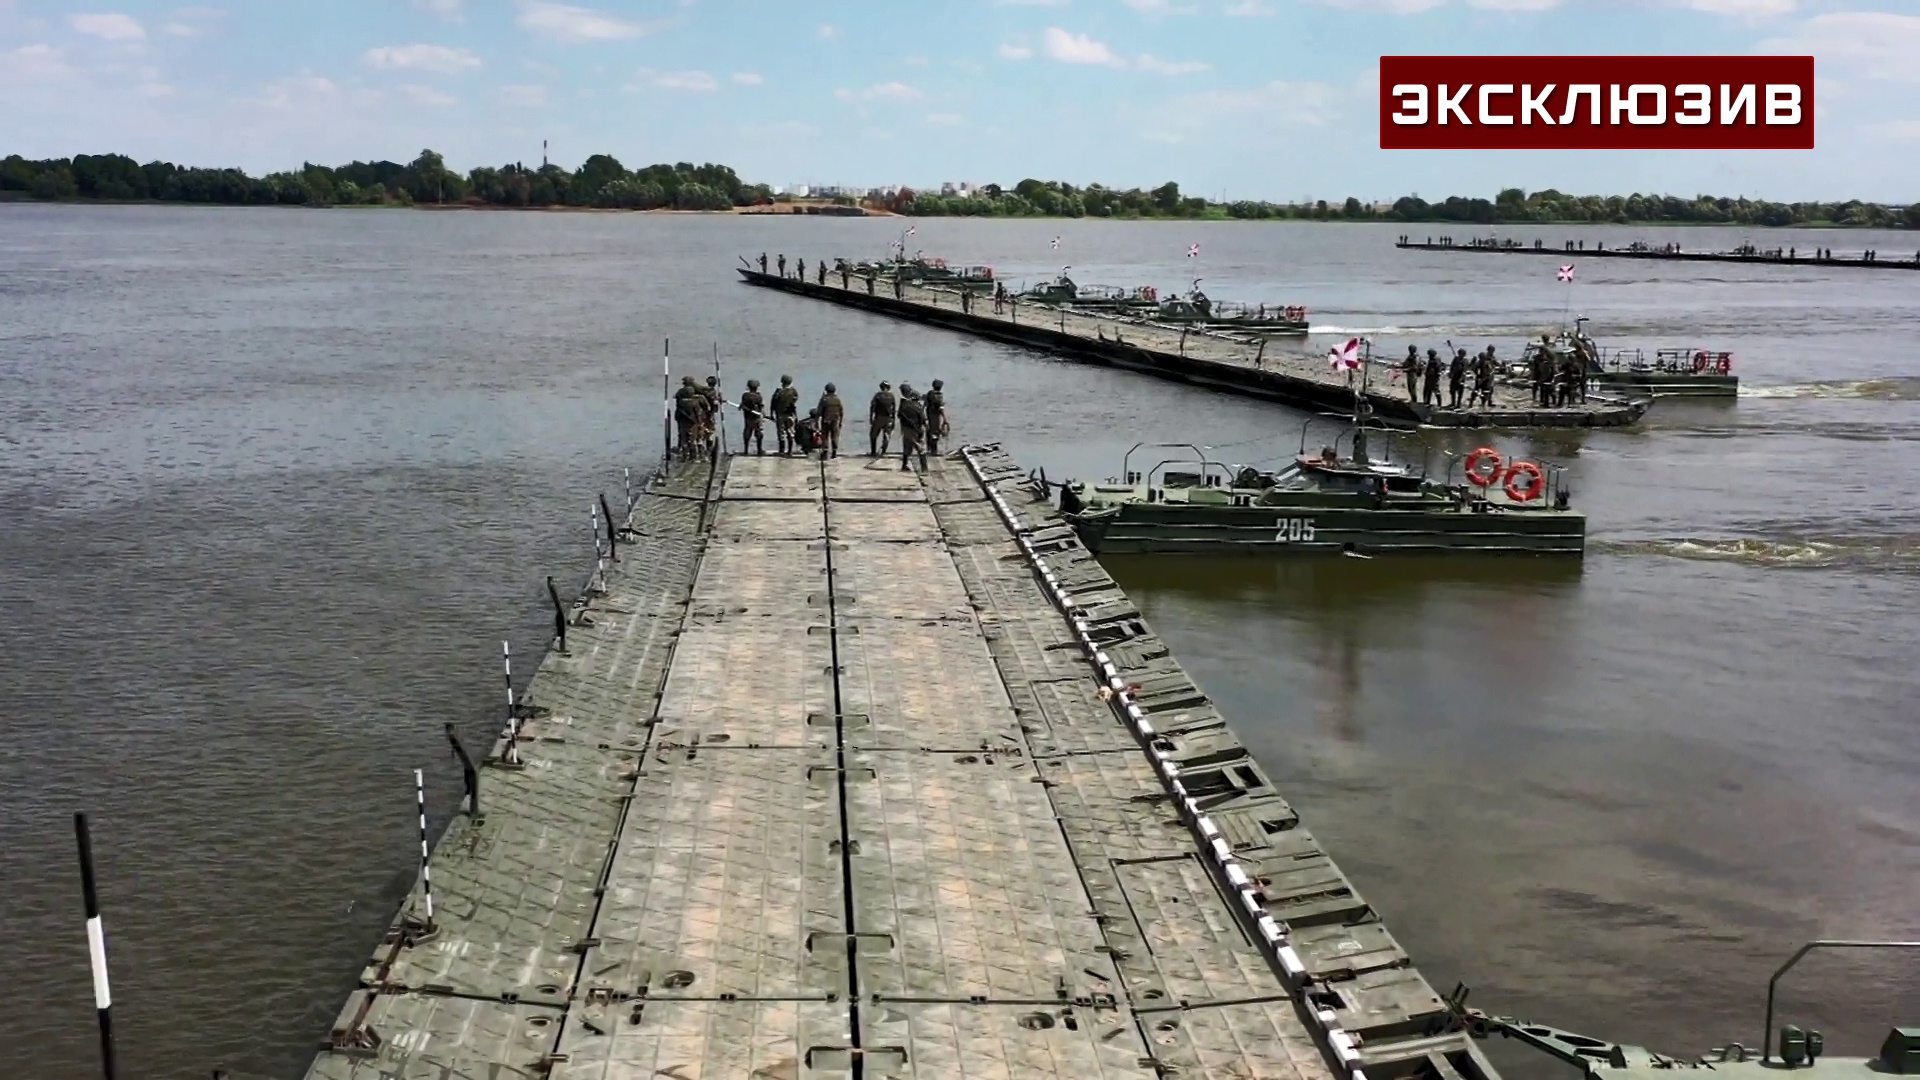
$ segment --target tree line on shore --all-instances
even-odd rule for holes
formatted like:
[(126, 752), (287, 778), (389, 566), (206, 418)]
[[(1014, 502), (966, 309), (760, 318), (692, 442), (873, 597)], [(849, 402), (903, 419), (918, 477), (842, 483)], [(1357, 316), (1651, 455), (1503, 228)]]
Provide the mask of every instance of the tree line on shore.
[[(743, 182), (730, 166), (657, 163), (631, 171), (611, 155), (594, 155), (571, 172), (553, 164), (481, 166), (462, 174), (447, 167), (441, 154), (425, 149), (408, 164), (355, 161), (337, 168), (304, 163), (301, 169), (253, 177), (238, 169), (185, 167), (158, 160), (142, 165), (121, 154), (79, 155), (69, 159), (29, 160), (15, 154), (0, 161), (0, 197), (178, 202), (235, 205), (473, 205), (511, 207), (720, 210), (775, 201), (770, 187)], [(902, 189), (869, 200), (874, 207), (909, 216), (1114, 218), (1118, 219), (1390, 221), (1481, 225), (1541, 223), (1648, 224), (1712, 224), (1920, 228), (1920, 203), (1902, 207), (1859, 201), (1782, 203), (1742, 198), (1658, 195), (1600, 196), (1506, 188), (1493, 199), (1453, 197), (1432, 203), (1410, 194), (1386, 208), (1350, 197), (1341, 202), (1214, 201), (1184, 194), (1173, 181), (1144, 191), (1026, 179), (1008, 189), (992, 183), (961, 196)]]
[(14, 154), (0, 161), (0, 192), (47, 200), (76, 199), (179, 202), (231, 205), (487, 205), (509, 207), (588, 207), (639, 210), (662, 209), (719, 210), (771, 200), (769, 188), (743, 183), (729, 166), (709, 164), (655, 164), (631, 171), (610, 155), (594, 155), (572, 172), (548, 163), (534, 169), (521, 164), (477, 167), (464, 175), (448, 168), (440, 154), (426, 149), (410, 163), (356, 161), (336, 168), (305, 163), (301, 169), (253, 177), (238, 169), (185, 167), (158, 160), (142, 165), (121, 154), (79, 155), (70, 159), (28, 160)]
[(1693, 198), (1635, 194), (1624, 196), (1571, 195), (1550, 189), (1529, 193), (1516, 187), (1503, 190), (1494, 199), (1451, 197), (1434, 204), (1410, 194), (1383, 208), (1349, 196), (1340, 204), (1324, 200), (1290, 203), (1244, 200), (1220, 202), (1184, 195), (1173, 181), (1145, 191), (1025, 179), (1010, 189), (989, 183), (966, 195), (936, 194), (903, 189), (886, 199), (887, 209), (910, 216), (1076, 217), (1250, 220), (1275, 219), (1459, 223), (1466, 224), (1587, 223), (1598, 224), (1734, 224), (1756, 226), (1810, 225), (1885, 228), (1920, 228), (1920, 202), (1903, 208), (1859, 201), (1783, 203), (1702, 195)]

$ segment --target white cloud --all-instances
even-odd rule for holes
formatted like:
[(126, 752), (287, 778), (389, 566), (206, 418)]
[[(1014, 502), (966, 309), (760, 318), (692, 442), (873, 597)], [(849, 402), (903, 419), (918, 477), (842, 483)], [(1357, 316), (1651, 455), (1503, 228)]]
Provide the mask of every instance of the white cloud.
[(518, 25), (531, 33), (554, 40), (575, 43), (636, 38), (646, 34), (648, 27), (597, 10), (543, 0), (522, 0)]
[(1350, 10), (1373, 11), (1381, 11), (1396, 14), (1414, 14), (1431, 10), (1444, 4), (1447, 0), (1316, 0), (1321, 4)]
[(169, 85), (155, 81), (140, 83), (136, 88), (136, 93), (145, 98), (156, 99), (168, 97), (174, 95), (174, 89)]
[(907, 57), (903, 62), (909, 66), (920, 67), (926, 67), (930, 66), (930, 60), (924, 56), (915, 55)]
[(203, 7), (189, 7), (173, 11), (173, 18), (162, 26), (162, 32), (168, 36), (188, 38), (202, 36), (211, 31), (213, 23), (225, 17), (226, 12), (220, 9)]
[(736, 72), (731, 75), (731, 80), (734, 84), (744, 86), (762, 86), (766, 80), (761, 74), (750, 72)]
[(463, 0), (413, 0), (413, 7), (450, 22), (461, 22), (463, 18)]
[(1797, 0), (1679, 0), (1682, 6), (1703, 12), (1747, 18), (1765, 18), (1790, 14), (1797, 10)]
[(1468, 0), (1468, 5), (1474, 9), (1514, 12), (1535, 12), (1551, 10), (1560, 6), (1563, 0)]
[(1211, 64), (1193, 61), (1177, 62), (1160, 60), (1148, 54), (1143, 54), (1134, 61), (1133, 66), (1139, 70), (1162, 75), (1183, 75), (1211, 70)]
[(1160, 17), (1177, 14), (1182, 15), (1193, 14), (1198, 10), (1193, 7), (1175, 7), (1171, 0), (1123, 0), (1126, 6), (1151, 17)]
[(1230, 4), (1224, 10), (1224, 14), (1229, 17), (1270, 17), (1276, 14), (1275, 9), (1257, 0), (1242, 0), (1242, 2)]
[(1044, 51), (1049, 58), (1062, 63), (1102, 65), (1116, 67), (1124, 67), (1124, 62), (1112, 53), (1108, 46), (1083, 34), (1075, 34), (1059, 28), (1047, 28), (1044, 38)]
[(1920, 120), (1905, 120), (1880, 125), (1878, 129), (1881, 134), (1888, 138), (1904, 141), (1920, 141)]
[(458, 103), (456, 98), (428, 87), (408, 84), (399, 88), (414, 104), (425, 107), (449, 107)]
[(363, 63), (380, 70), (405, 70), (447, 74), (453, 74), (479, 69), (482, 65), (481, 60), (468, 50), (429, 44), (402, 45), (371, 48), (363, 56)]
[(645, 87), (665, 90), (703, 93), (715, 91), (719, 85), (717, 78), (704, 71), (694, 70), (671, 72), (642, 68), (635, 74), (640, 83), (630, 89)]
[(307, 74), (279, 79), (266, 85), (258, 103), (274, 109), (283, 109), (301, 106), (317, 101), (337, 99), (340, 95), (339, 87), (328, 78)]
[(66, 64), (62, 51), (45, 43), (22, 46), (7, 52), (0, 52), (0, 82), (17, 80), (23, 83), (49, 80), (66, 76), (72, 69)]
[(997, 52), (1001, 58), (1011, 60), (1027, 60), (1033, 56), (1033, 50), (1028, 46), (1020, 44), (1003, 43), (998, 46)]
[(549, 97), (547, 87), (539, 84), (508, 84), (499, 88), (500, 101), (508, 106), (526, 108), (538, 108), (547, 104)]
[(1259, 131), (1273, 129), (1324, 126), (1335, 118), (1342, 94), (1330, 83), (1275, 81), (1249, 89), (1206, 91), (1183, 95), (1157, 114), (1145, 129), (1145, 137), (1156, 141), (1175, 143), (1214, 136), (1225, 125), (1237, 130)]
[(965, 120), (963, 116), (953, 113), (931, 113), (926, 115), (924, 119), (929, 124), (939, 126), (958, 126), (964, 124)]
[(851, 103), (889, 102), (909, 102), (923, 100), (925, 96), (921, 91), (909, 85), (895, 81), (878, 84), (859, 90), (840, 89), (835, 91), (835, 97), (841, 101)]
[(1050, 7), (1065, 6), (1070, 0), (994, 0), (998, 6), (1039, 6)]
[(121, 13), (76, 14), (69, 17), (70, 26), (77, 32), (110, 41), (138, 41), (146, 39), (146, 32), (142, 24), (131, 16)]
[(832, 39), (840, 37), (843, 31), (838, 27), (832, 24), (823, 24), (817, 28), (817, 36), (824, 39)]
[(1920, 55), (1920, 17), (1879, 12), (1836, 12), (1808, 18), (1793, 35), (1761, 42), (1754, 51), (1764, 54), (1815, 55), (1817, 66), (1844, 72), (1852, 76), (1899, 82), (1920, 82), (1920, 67), (1913, 58)]

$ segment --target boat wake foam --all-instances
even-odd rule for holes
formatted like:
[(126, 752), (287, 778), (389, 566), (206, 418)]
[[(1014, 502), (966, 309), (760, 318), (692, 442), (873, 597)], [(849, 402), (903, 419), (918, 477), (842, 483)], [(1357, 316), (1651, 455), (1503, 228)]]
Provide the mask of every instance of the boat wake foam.
[(1794, 569), (1834, 569), (1920, 575), (1920, 536), (1884, 536), (1835, 538), (1675, 538), (1589, 541), (1593, 550), (1628, 556), (1652, 555), (1700, 561), (1729, 562), (1765, 568)]
[(1884, 378), (1859, 380), (1835, 380), (1773, 386), (1740, 386), (1739, 396), (1743, 398), (1772, 399), (1854, 399), (1892, 401), (1920, 400), (1920, 376), (1896, 376)]

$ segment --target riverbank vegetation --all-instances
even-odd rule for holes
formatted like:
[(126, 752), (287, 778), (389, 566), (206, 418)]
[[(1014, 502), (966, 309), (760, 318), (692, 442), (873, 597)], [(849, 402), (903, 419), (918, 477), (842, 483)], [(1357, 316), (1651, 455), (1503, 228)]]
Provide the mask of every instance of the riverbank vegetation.
[(1171, 182), (1149, 190), (1123, 190), (1026, 179), (1010, 189), (988, 184), (963, 195), (932, 194), (903, 189), (886, 199), (887, 208), (911, 216), (1074, 217), (1258, 220), (1271, 219), (1458, 223), (1465, 224), (1733, 224), (1753, 226), (1823, 226), (1920, 229), (1920, 204), (1901, 208), (1857, 201), (1785, 203), (1703, 196), (1691, 198), (1635, 194), (1628, 196), (1575, 196), (1552, 190), (1529, 193), (1515, 187), (1501, 191), (1495, 199), (1451, 197), (1435, 204), (1411, 195), (1389, 204), (1367, 204), (1352, 196), (1337, 204), (1324, 201), (1285, 203), (1246, 200), (1221, 202), (1185, 195)]
[[(143, 165), (121, 154), (79, 155), (70, 159), (28, 160), (14, 154), (0, 161), (0, 198), (55, 200), (152, 201), (234, 205), (348, 205), (720, 211), (775, 203), (771, 188), (743, 182), (728, 165), (656, 164), (630, 170), (611, 155), (594, 155), (573, 171), (546, 163), (534, 169), (520, 163), (475, 168), (463, 174), (448, 168), (440, 154), (425, 149), (408, 164), (358, 161), (335, 167), (306, 164), (297, 170), (252, 177), (238, 169), (184, 167), (157, 160)], [(1007, 189), (991, 183), (963, 194), (937, 194), (903, 187), (867, 198), (868, 208), (911, 216), (1048, 217), (1132, 219), (1361, 221), (1474, 225), (1523, 224), (1622, 224), (1920, 228), (1920, 203), (1904, 207), (1858, 201), (1781, 203), (1741, 198), (1657, 195), (1601, 196), (1506, 188), (1492, 200), (1454, 196), (1432, 203), (1411, 194), (1390, 204), (1363, 203), (1353, 196), (1339, 202), (1213, 201), (1185, 194), (1172, 182), (1149, 189), (1122, 189), (1027, 179)]]
[(729, 166), (708, 164), (657, 164), (631, 171), (610, 155), (594, 155), (572, 172), (550, 164), (533, 169), (519, 163), (475, 168), (464, 175), (447, 168), (440, 154), (426, 149), (410, 163), (356, 161), (336, 168), (305, 163), (301, 169), (253, 177), (238, 169), (185, 167), (158, 161), (142, 165), (123, 155), (80, 155), (73, 158), (31, 161), (16, 155), (0, 160), (0, 194), (47, 200), (157, 201), (233, 205), (406, 205), (599, 208), (637, 210), (671, 209), (712, 211), (772, 201), (766, 186), (744, 184)]

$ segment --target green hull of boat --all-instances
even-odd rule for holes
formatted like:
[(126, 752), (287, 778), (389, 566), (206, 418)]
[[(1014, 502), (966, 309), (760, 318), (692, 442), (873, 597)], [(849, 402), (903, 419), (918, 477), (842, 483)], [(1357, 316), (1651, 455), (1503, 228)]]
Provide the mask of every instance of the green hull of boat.
[(1590, 385), (1598, 388), (1620, 390), (1657, 397), (1732, 398), (1738, 395), (1739, 378), (1734, 375), (1620, 371), (1607, 371), (1589, 374)]
[(1097, 554), (1226, 554), (1238, 552), (1303, 556), (1357, 554), (1508, 554), (1584, 558), (1586, 517), (1574, 511), (1430, 508), (1391, 509), (1353, 506), (1350, 499), (1333, 493), (1302, 496), (1277, 505), (1229, 506), (1132, 502), (1068, 516), (1087, 547)]

